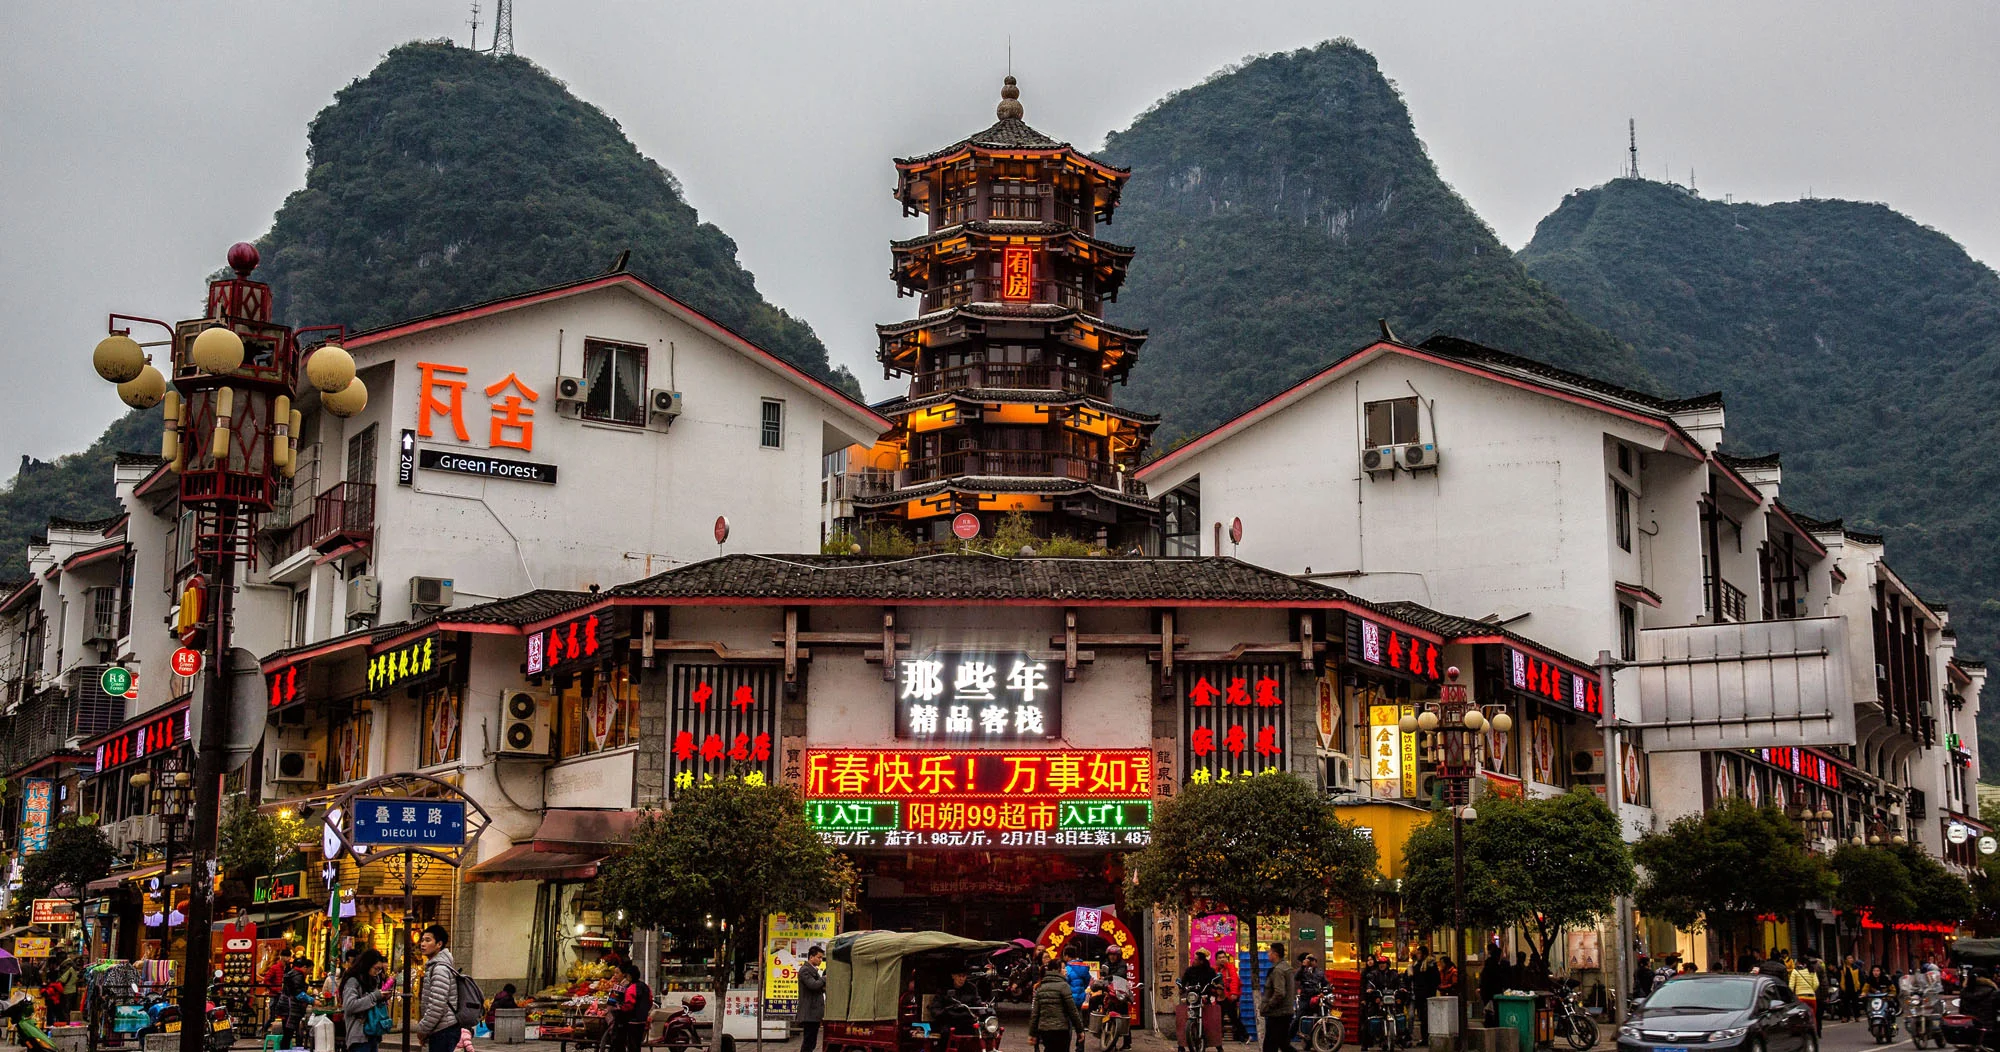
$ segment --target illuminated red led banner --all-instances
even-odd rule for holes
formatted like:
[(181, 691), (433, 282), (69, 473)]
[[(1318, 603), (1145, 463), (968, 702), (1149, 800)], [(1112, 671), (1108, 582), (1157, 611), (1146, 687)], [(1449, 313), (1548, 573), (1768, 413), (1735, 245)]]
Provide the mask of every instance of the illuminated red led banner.
[(1830, 789), (1840, 789), (1840, 778), (1837, 765), (1831, 760), (1811, 750), (1794, 747), (1766, 747), (1753, 750), (1753, 754), (1760, 760), (1788, 772), (1799, 775)]
[(1148, 799), (1153, 793), (1153, 756), (1150, 750), (862, 750), (808, 749), (803, 770), (803, 795), (809, 798), (839, 798), (913, 800), (961, 798)]
[(1550, 662), (1516, 649), (1510, 649), (1508, 673), (1510, 684), (1514, 689), (1539, 696), (1559, 705), (1566, 705), (1577, 712), (1593, 716), (1602, 716), (1603, 705), (1598, 682), (1594, 677), (1583, 676)]
[(1350, 660), (1412, 678), (1432, 682), (1441, 682), (1440, 647), (1436, 644), (1395, 628), (1359, 617), (1349, 617), (1347, 632), (1347, 652)]

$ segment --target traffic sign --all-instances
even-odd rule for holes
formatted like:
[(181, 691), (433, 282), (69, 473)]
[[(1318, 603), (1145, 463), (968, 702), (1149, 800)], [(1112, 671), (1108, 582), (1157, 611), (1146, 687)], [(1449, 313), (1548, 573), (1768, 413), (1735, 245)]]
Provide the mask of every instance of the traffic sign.
[(192, 677), (198, 674), (202, 667), (203, 659), (200, 651), (184, 647), (175, 650), (170, 659), (171, 668), (175, 674), (184, 677)]
[(1992, 855), (2000, 850), (2000, 840), (1988, 834), (1979, 838), (1977, 847), (1980, 853), (1986, 855)]
[(719, 515), (715, 521), (713, 531), (715, 542), (719, 545), (725, 543), (729, 535), (730, 528), (727, 518)]
[(112, 665), (105, 668), (100, 675), (100, 686), (104, 693), (112, 697), (123, 698), (131, 688), (133, 676), (129, 670), (121, 666)]
[(981, 528), (980, 520), (976, 514), (969, 512), (963, 512), (954, 517), (952, 521), (952, 533), (961, 540), (968, 540), (978, 536)]
[(360, 797), (353, 802), (353, 843), (360, 845), (398, 845), (444, 847), (462, 846), (465, 841), (465, 805), (462, 801), (426, 798)]

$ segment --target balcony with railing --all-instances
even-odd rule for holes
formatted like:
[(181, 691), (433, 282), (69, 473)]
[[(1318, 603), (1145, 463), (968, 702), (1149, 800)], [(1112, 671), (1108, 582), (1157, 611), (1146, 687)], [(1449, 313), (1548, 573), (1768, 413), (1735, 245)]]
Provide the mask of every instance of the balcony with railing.
[(971, 364), (918, 373), (912, 377), (912, 396), (969, 388), (1027, 389), (1041, 391), (1054, 390), (1100, 398), (1109, 398), (1109, 381), (1089, 371), (1042, 363), (988, 363)]
[(272, 563), (279, 563), (300, 551), (310, 548), (325, 553), (349, 543), (366, 543), (372, 536), (376, 486), (372, 483), (342, 482), (315, 496), (308, 511), (294, 514), (294, 522), (275, 535), (272, 545)]
[(831, 476), (828, 480), (829, 499), (837, 502), (863, 497), (879, 496), (892, 492), (896, 487), (896, 472), (870, 469), (861, 469)]

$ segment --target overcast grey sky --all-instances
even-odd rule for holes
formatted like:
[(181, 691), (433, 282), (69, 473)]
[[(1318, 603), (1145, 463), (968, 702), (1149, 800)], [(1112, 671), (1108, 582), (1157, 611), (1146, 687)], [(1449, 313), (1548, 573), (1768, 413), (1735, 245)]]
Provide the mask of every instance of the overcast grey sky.
[[(1010, 30), (1029, 123), (1090, 149), (1157, 99), (1249, 54), (1291, 49), (1345, 34), (1373, 52), (1404, 94), (1441, 173), (1517, 249), (1565, 192), (1613, 177), (1625, 162), (1625, 119), (1637, 118), (1644, 172), (1685, 182), (1692, 167), (1704, 195), (1766, 201), (1813, 195), (1882, 201), (1953, 236), (1989, 265), (2000, 260), (2000, 59), (2000, 5), (1985, 2), (1885, 3), (1682, 0), (1673, 3), (1263, 0), (1015, 0), (1011, 3), (697, 0), (516, 0), (516, 47), (619, 121), (641, 151), (676, 173), (701, 215), (733, 236), (766, 297), (805, 318), (875, 396), (889, 392), (873, 362), (873, 323), (907, 316), (887, 279), (887, 241), (919, 229), (891, 201), (892, 157), (931, 150), (990, 123)], [(0, 361), (15, 378), (0, 407), (0, 477), (26, 452), (45, 458), (84, 447), (123, 408), (87, 364), (109, 310), (176, 319), (198, 312), (202, 280), (232, 242), (262, 236), (286, 195), (303, 183), (306, 124), (336, 91), (407, 39), (468, 36), (469, 0), (7, 1), (0, 5)]]

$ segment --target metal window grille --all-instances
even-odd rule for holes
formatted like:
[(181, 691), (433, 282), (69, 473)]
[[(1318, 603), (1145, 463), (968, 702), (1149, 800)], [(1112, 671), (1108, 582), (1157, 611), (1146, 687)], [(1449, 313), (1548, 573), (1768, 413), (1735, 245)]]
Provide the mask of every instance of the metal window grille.
[(761, 447), (771, 449), (782, 448), (783, 414), (783, 401), (767, 399), (762, 402), (761, 411)]

